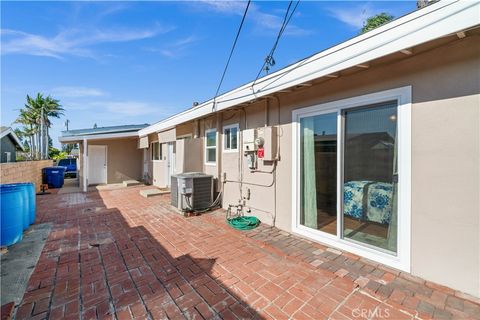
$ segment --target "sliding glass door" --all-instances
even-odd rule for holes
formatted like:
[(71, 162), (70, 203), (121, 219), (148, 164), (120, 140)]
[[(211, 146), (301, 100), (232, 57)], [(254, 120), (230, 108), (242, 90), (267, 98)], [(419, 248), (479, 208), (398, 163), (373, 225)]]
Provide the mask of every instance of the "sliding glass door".
[(343, 153), (343, 202), (342, 207), (343, 229), (343, 237), (391, 252), (396, 252), (397, 220), (396, 196), (397, 168), (397, 101), (393, 101), (352, 109), (347, 109), (342, 112), (344, 126)]
[(397, 124), (399, 104), (397, 100), (386, 100), (382, 102), (368, 103), (347, 107), (341, 105), (328, 111), (308, 112), (298, 115), (298, 166), (299, 180), (298, 204), (299, 212), (298, 223), (301, 230), (325, 235), (329, 239), (337, 239), (347, 245), (351, 244), (395, 256), (398, 251), (398, 212), (397, 208), (398, 188), (398, 128)]

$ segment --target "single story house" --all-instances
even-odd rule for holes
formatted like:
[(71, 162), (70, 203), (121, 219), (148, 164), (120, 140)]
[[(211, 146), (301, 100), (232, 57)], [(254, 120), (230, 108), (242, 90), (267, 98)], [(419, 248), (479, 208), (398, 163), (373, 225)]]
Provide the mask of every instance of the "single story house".
[(64, 131), (59, 139), (60, 143), (79, 143), (79, 149), (78, 172), (80, 186), (85, 192), (89, 185), (120, 183), (125, 180), (142, 180), (142, 166), (143, 160), (142, 158), (143, 150), (138, 148), (138, 131), (148, 126), (148, 124), (143, 124), (139, 125), (126, 125)]
[(0, 151), (1, 155), (0, 159), (0, 163), (16, 162), (17, 151), (25, 151), (23, 146), (20, 140), (11, 127), (6, 127), (2, 126), (0, 129)]
[(122, 143), (121, 152), (109, 156), (109, 161), (137, 165), (137, 175), (159, 187), (168, 187), (173, 173), (199, 171), (213, 175), (216, 180), (216, 191), (222, 193), (222, 206), (241, 203), (248, 214), (258, 216), (263, 222), (308, 238), (364, 257), (422, 278), (480, 297), (480, 1), (440, 1), (221, 95), (129, 135), (132, 143), (126, 148), (121, 137), (109, 134), (110, 140), (91, 140), (85, 135), (75, 141), (82, 143), (81, 153), (91, 167), (92, 152), (85, 153), (86, 145)]

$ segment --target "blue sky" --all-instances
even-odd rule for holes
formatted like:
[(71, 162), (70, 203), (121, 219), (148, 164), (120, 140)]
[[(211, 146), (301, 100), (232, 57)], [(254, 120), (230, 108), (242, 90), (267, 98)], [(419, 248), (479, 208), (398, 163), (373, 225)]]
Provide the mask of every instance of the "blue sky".
[[(55, 145), (59, 146), (57, 139), (66, 119), (70, 119), (70, 129), (124, 124), (153, 123), (190, 107), (193, 101), (205, 101), (214, 95), (244, 9), (247, 2), (182, 1), (165, 2), (11, 2), (1, 1), (1, 125), (11, 125), (25, 101), (26, 94), (33, 95), (40, 92), (58, 99), (66, 110), (64, 118), (53, 121), (51, 132)], [(365, 18), (380, 12), (388, 12), (397, 18), (416, 9), (416, 1), (302, 1), (282, 38), (274, 56), (276, 63), (273, 71), (357, 35)], [(221, 91), (226, 91), (254, 79), (273, 43), (288, 5), (287, 1), (265, 1), (252, 3)]]

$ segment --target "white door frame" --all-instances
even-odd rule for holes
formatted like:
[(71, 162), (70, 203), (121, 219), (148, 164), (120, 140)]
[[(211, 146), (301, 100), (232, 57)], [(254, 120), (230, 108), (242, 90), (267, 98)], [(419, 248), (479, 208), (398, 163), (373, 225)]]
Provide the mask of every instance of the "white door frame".
[[(298, 234), (340, 249), (345, 250), (403, 271), (410, 272), (411, 268), (410, 260), (411, 244), (411, 86), (398, 88), (369, 94), (312, 106), (295, 110), (292, 113), (292, 231)], [(356, 242), (341, 238), (341, 221), (342, 181), (342, 151), (343, 147), (342, 130), (342, 121), (341, 112), (345, 109), (388, 101), (397, 99), (398, 105), (397, 109), (398, 151), (398, 170), (399, 174), (398, 191), (397, 255), (393, 255)], [(300, 225), (300, 142), (300, 118), (319, 114), (337, 112), (337, 144), (338, 148), (337, 157), (337, 234), (333, 235)]]
[[(105, 173), (105, 181), (103, 182), (96, 183), (96, 182), (93, 184), (103, 184), (101, 183), (107, 184), (108, 178), (108, 146), (106, 145), (94, 145), (90, 144), (87, 148), (94, 147), (104, 147), (105, 153), (105, 163), (104, 167)], [(90, 176), (90, 165), (88, 162), (88, 172), (87, 170), (88, 179), (87, 177), (88, 185), (90, 185), (92, 184), (92, 180)], [(89, 149), (87, 149), (88, 157), (88, 161), (90, 161), (91, 157), (90, 158), (91, 154)]]
[(171, 182), (171, 176), (175, 174), (176, 156), (175, 152), (174, 151), (176, 142), (167, 142), (166, 145), (167, 152), (166, 159), (166, 186), (168, 187), (172, 187), (170, 186)]

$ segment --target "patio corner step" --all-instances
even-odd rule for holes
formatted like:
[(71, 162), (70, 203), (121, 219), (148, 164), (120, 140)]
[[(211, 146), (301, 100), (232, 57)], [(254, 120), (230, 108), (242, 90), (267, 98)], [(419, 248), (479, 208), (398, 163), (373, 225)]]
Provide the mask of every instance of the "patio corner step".
[(133, 180), (125, 180), (127, 181), (123, 181), (123, 185), (124, 187), (137, 186), (141, 184), (139, 181)]
[(154, 188), (156, 189), (146, 189), (139, 191), (140, 195), (146, 198), (152, 197), (170, 193), (170, 190), (168, 189), (160, 189)]

